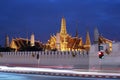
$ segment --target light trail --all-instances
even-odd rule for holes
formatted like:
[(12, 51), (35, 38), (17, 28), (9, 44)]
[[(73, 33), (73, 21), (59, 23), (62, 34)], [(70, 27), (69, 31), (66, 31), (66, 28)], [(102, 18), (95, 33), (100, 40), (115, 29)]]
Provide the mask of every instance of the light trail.
[(56, 73), (67, 74), (80, 75), (84, 75), (82, 74), (87, 75), (101, 76), (119, 76), (120, 78), (120, 73), (107, 73), (103, 72), (105, 73), (101, 72), (87, 72), (81, 71), (83, 72), (72, 70), (62, 70), (47, 68), (40, 68), (26, 67), (10, 67), (4, 66), (0, 66), (0, 71), (9, 71), (22, 72), (34, 72), (35, 73), (39, 72), (52, 73)]

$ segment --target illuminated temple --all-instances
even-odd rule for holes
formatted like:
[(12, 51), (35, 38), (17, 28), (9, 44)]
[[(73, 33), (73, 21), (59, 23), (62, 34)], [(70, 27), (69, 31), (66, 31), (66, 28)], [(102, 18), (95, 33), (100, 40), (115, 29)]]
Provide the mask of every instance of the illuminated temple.
[(89, 50), (91, 45), (90, 39), (89, 32), (86, 33), (86, 40), (84, 44), (81, 36), (79, 39), (78, 34), (76, 31), (76, 36), (74, 37), (70, 36), (67, 32), (66, 25), (66, 21), (64, 17), (63, 17), (61, 21), (61, 28), (59, 33), (56, 33), (56, 35), (51, 35), (50, 38), (47, 43), (46, 46), (50, 48), (48, 49), (52, 49), (50, 50), (54, 49), (52, 50), (57, 49), (59, 51), (78, 51), (85, 50)]
[[(41, 43), (43, 42), (37, 41), (35, 40), (35, 36), (36, 35), (32, 34), (30, 39), (24, 38), (16, 38), (12, 39), (11, 43), (9, 45), (9, 38), (10, 37), (6, 36), (5, 43), (5, 48), (9, 47), (15, 50), (16, 51), (41, 51), (43, 50), (48, 51), (52, 51), (50, 50), (54, 51), (58, 50), (59, 51), (84, 51), (82, 50), (87, 51), (89, 51), (91, 46), (91, 42), (89, 34), (89, 32), (86, 32), (86, 36), (85, 43), (83, 42), (82, 37), (78, 37), (78, 33), (76, 30), (76, 35), (73, 37), (67, 33), (66, 25), (66, 21), (64, 17), (63, 17), (61, 21), (61, 28), (59, 33), (56, 33), (56, 35), (51, 35), (50, 38), (46, 44)], [(97, 28), (94, 30), (94, 40), (95, 44), (104, 45), (110, 49), (106, 50), (108, 53), (112, 51), (112, 41), (102, 36), (100, 36), (98, 31)]]
[[(29, 39), (22, 38), (18, 38), (12, 39), (11, 43), (10, 44), (10, 49), (11, 48), (15, 49), (15, 51), (22, 51), (25, 50), (23, 51), (29, 50), (29, 51), (33, 49), (36, 50), (40, 50), (44, 47), (42, 43), (43, 42), (37, 41), (35, 39), (34, 34), (32, 34), (31, 37), (30, 41)], [(5, 43), (8, 43), (9, 44), (8, 42)], [(6, 39), (6, 41), (7, 41), (7, 40)], [(8, 46), (9, 46), (9, 45), (8, 44)]]

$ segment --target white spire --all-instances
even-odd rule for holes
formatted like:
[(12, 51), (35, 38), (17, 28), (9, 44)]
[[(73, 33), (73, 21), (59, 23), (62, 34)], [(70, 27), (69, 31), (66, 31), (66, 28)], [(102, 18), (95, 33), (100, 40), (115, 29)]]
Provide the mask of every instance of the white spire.
[(94, 32), (94, 42), (97, 43), (98, 42), (99, 34), (97, 27), (95, 27)]
[(9, 47), (9, 37), (10, 36), (6, 35), (5, 43), (5, 47)]
[(58, 32), (56, 35), (56, 46), (59, 51), (60, 49), (60, 34)]
[(35, 46), (35, 38), (33, 33), (31, 36), (30, 44), (31, 46)]

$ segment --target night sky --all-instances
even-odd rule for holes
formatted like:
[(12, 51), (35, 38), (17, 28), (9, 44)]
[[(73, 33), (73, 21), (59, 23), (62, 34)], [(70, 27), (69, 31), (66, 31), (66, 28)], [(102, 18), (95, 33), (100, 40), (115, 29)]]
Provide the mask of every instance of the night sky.
[(5, 36), (7, 33), (10, 37), (10, 39), (20, 37), (26, 38), (27, 37), (31, 38), (30, 37), (30, 36), (33, 32), (35, 35), (36, 40), (39, 40), (45, 43), (50, 37), (50, 35), (55, 34), (60, 31), (61, 18), (64, 16), (66, 20), (67, 24), (67, 31), (70, 35), (74, 36), (76, 31), (76, 27), (77, 27), (79, 35), (79, 37), (83, 37), (83, 39), (85, 39), (85, 35), (87, 30), (89, 30), (91, 38), (92, 41), (93, 39), (93, 32), (95, 27), (97, 27), (100, 33), (100, 34), (109, 39), (117, 41), (120, 41), (120, 0), (0, 0), (0, 45), (4, 45)]

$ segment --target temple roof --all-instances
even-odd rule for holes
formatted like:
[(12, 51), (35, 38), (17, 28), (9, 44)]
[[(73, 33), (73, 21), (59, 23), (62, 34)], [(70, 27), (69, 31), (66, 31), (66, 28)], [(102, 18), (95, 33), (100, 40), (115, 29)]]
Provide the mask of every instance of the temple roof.
[(102, 36), (99, 36), (99, 43), (105, 43), (109, 42), (112, 43), (112, 41)]
[(82, 42), (82, 38), (78, 38), (74, 37), (69, 39), (67, 47), (70, 48), (77, 49), (82, 47), (80, 46), (84, 46), (79, 44), (81, 43), (79, 42)]
[[(13, 43), (15, 43), (17, 47), (22, 48), (20, 47), (25, 47), (30, 46), (30, 40), (22, 38), (18, 38), (11, 40), (15, 42)], [(38, 47), (42, 47), (43, 46), (41, 42), (37, 41), (35, 41), (35, 46)]]

